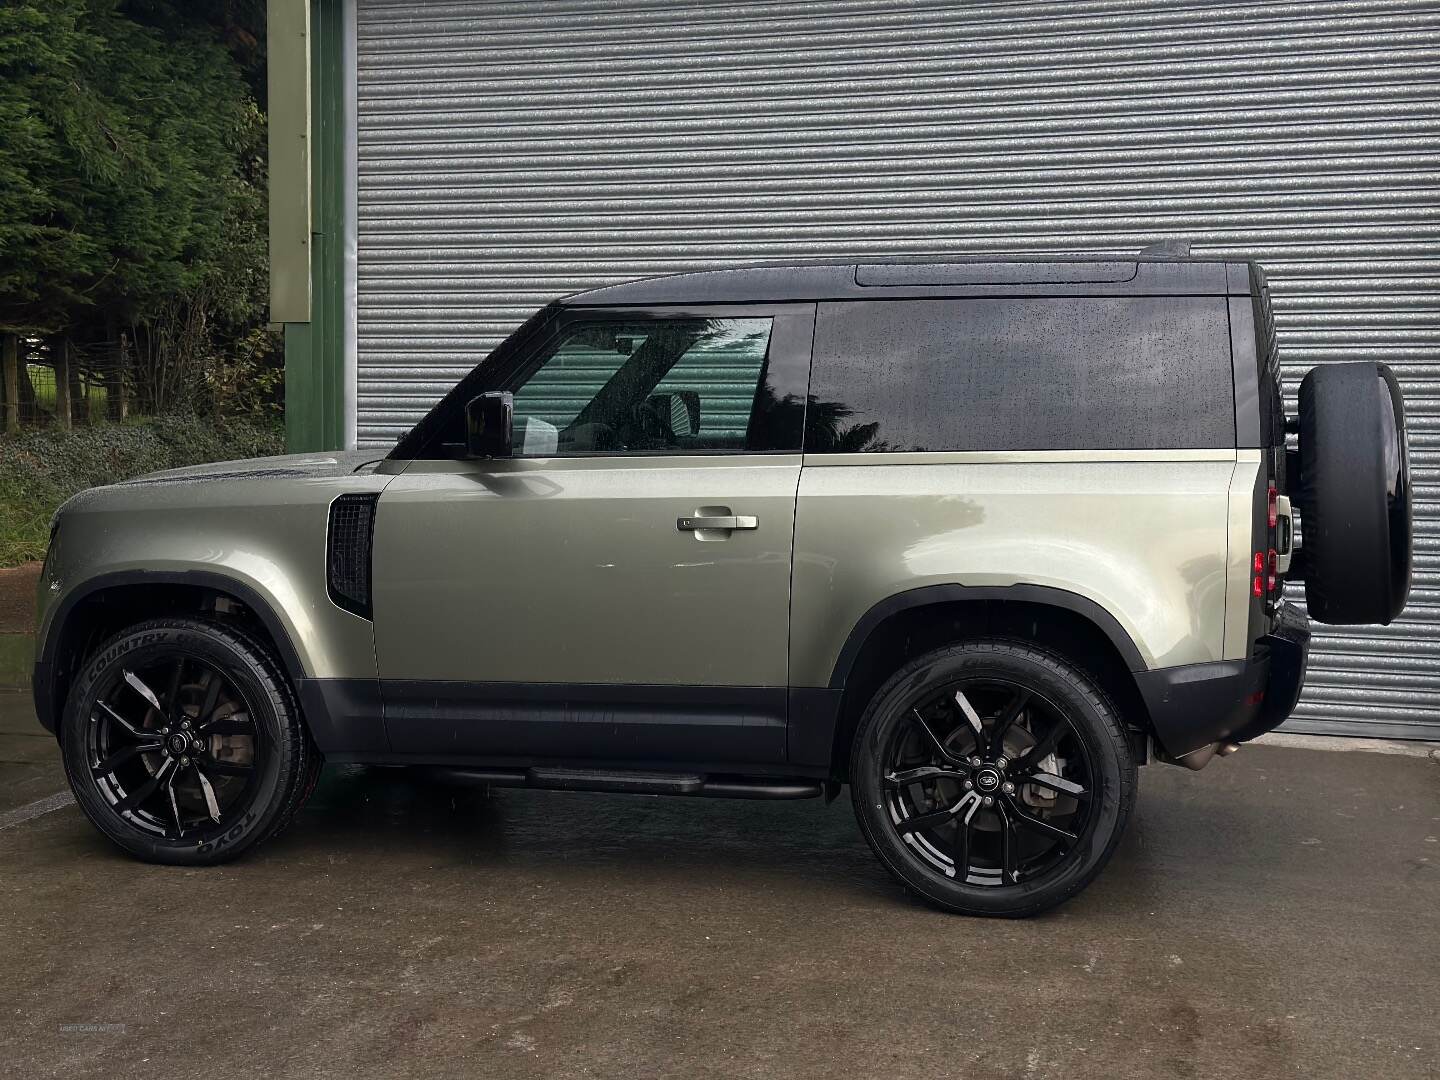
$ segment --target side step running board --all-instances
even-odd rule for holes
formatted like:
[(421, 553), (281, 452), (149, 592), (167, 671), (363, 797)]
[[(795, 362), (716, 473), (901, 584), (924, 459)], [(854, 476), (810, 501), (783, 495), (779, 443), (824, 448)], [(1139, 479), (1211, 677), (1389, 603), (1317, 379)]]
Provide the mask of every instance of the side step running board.
[(696, 774), (549, 767), (523, 769), (498, 769), (451, 767), (434, 767), (430, 774), (442, 782), (493, 787), (527, 787), (558, 790), (754, 799), (797, 799), (818, 797), (825, 793), (823, 783), (812, 780), (765, 780), (736, 777), (718, 777)]

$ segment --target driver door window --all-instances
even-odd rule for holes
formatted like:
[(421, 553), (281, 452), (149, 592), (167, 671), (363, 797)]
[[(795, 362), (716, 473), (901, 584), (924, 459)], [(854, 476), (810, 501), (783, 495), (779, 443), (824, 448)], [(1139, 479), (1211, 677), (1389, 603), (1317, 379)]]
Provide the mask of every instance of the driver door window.
[(759, 414), (780, 406), (764, 390), (773, 321), (769, 316), (733, 318), (603, 318), (571, 324), (534, 359), (513, 385), (516, 454), (531, 457), (587, 454), (735, 452), (770, 449), (757, 443), (772, 425), (756, 422)]

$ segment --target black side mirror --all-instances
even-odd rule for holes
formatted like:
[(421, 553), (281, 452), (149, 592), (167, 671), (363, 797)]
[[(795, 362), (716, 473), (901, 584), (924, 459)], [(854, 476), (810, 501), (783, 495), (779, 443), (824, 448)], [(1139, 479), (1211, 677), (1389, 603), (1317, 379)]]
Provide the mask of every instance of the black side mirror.
[(468, 456), (475, 458), (509, 458), (513, 451), (513, 394), (505, 391), (494, 391), (484, 393), (470, 400), (466, 406), (466, 447)]

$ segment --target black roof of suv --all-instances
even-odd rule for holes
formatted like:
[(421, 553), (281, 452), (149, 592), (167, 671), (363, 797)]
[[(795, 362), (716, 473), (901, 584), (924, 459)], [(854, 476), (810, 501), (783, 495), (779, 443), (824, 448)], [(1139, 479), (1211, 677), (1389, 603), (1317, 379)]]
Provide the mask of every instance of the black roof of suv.
[(1048, 256), (1035, 258), (936, 260), (893, 260), (885, 262), (835, 262), (694, 272), (617, 284), (571, 295), (559, 302), (566, 306), (793, 301), (949, 296), (1012, 296), (1041, 291), (1046, 295), (1134, 296), (1153, 295), (1252, 295), (1250, 266), (1247, 262), (1165, 256)]

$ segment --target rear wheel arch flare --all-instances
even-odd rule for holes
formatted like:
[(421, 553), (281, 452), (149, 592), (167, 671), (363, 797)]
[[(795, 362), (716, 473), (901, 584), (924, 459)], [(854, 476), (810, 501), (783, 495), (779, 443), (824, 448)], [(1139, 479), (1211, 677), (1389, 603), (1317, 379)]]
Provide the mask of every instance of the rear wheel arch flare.
[(834, 736), (831, 770), (847, 770), (852, 735), (871, 696), (899, 666), (924, 651), (961, 640), (984, 636), (1023, 641), (1062, 655), (1089, 673), (1107, 691), (1131, 726), (1148, 732), (1152, 726), (1149, 714), (1132, 673), (1149, 669), (1135, 644), (1117, 620), (1092, 600), (1067, 591), (1044, 586), (973, 587), (956, 585), (935, 585), (902, 592), (878, 602), (856, 623), (838, 657), (831, 676), (830, 689), (843, 691)]

